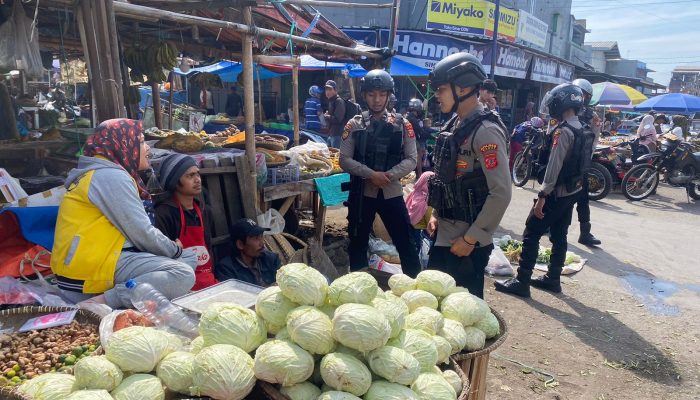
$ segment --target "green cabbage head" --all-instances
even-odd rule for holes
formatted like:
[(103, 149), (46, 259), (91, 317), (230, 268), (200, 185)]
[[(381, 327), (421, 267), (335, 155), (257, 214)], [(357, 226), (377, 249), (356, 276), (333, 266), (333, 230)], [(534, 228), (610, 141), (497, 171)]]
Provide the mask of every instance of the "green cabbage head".
[(438, 360), (438, 354), (436, 346), (432, 338), (432, 336), (423, 331), (411, 329), (405, 329), (395, 338), (391, 339), (388, 343), (389, 346), (397, 347), (403, 349), (415, 358), (419, 363), (422, 372), (432, 371)]
[(330, 319), (326, 314), (311, 306), (302, 306), (295, 309), (288, 314), (287, 321), (287, 330), (293, 342), (312, 354), (319, 354), (323, 355), (331, 352), (336, 348), (336, 343), (332, 335), (332, 324)]
[(403, 274), (395, 274), (390, 277), (388, 283), (392, 293), (397, 296), (400, 296), (404, 293), (410, 290), (414, 290), (417, 288), (417, 284), (416, 280), (407, 275)]
[(114, 400), (142, 400), (146, 399), (153, 400), (165, 400), (165, 393), (161, 381), (155, 376), (147, 374), (134, 374), (124, 379), (122, 382), (111, 394)]
[(450, 342), (446, 339), (440, 336), (435, 335), (431, 337), (436, 346), (438, 353), (438, 363), (442, 364), (443, 363), (448, 363), (451, 354), (452, 348)]
[(369, 353), (367, 360), (371, 369), (374, 373), (390, 382), (404, 385), (408, 385), (412, 384), (421, 372), (421, 368), (417, 359), (401, 348), (389, 346), (384, 346)]
[(451, 346), (451, 350), (450, 355), (455, 354), (461, 352), (464, 347), (465, 347), (467, 338), (462, 324), (454, 320), (445, 318), (443, 329), (437, 334), (444, 338), (449, 342)]
[(192, 354), (196, 354), (204, 348), (204, 340), (202, 336), (198, 336), (190, 342), (190, 351)]
[(363, 400), (358, 397), (349, 393), (344, 392), (340, 391), (326, 391), (319, 396), (317, 400)]
[(442, 300), (441, 310), (444, 317), (460, 322), (464, 327), (471, 326), (488, 315), (491, 311), (485, 301), (469, 293), (462, 292), (460, 293), (454, 293), (449, 295)]
[(216, 303), (207, 308), (201, 316), (199, 326), (199, 331), (204, 340), (204, 345), (209, 346), (216, 344), (230, 344), (238, 347), (247, 353), (250, 353), (266, 340), (267, 336), (266, 328), (263, 320), (255, 312), (251, 310), (232, 303)]
[(321, 359), (320, 369), (321, 375), (325, 383), (334, 389), (350, 393), (357, 396), (361, 396), (366, 393), (370, 386), (372, 381), (371, 373), (364, 363), (352, 356), (341, 353), (330, 353)]
[(123, 373), (115, 364), (111, 362), (104, 356), (91, 356), (79, 360), (74, 367), (74, 375), (76, 380), (75, 384), (77, 389), (87, 389), (112, 391), (120, 384), (123, 378)]
[(35, 400), (62, 400), (72, 392), (75, 387), (75, 378), (71, 375), (60, 373), (46, 373), (27, 381), (20, 386), (18, 390), (22, 393)]
[(418, 395), (409, 388), (402, 385), (381, 380), (373, 382), (368, 391), (363, 398), (365, 400), (418, 400)]
[(190, 394), (189, 390), (192, 385), (193, 364), (195, 355), (187, 352), (178, 351), (169, 354), (160, 362), (156, 370), (156, 373), (166, 387), (172, 391), (184, 394)]
[(414, 311), (419, 307), (427, 307), (433, 309), (437, 309), (439, 304), (437, 298), (432, 294), (423, 290), (409, 290), (401, 295), (401, 299), (406, 303), (409, 308), (410, 313)]
[(372, 306), (383, 313), (390, 325), (391, 329), (390, 337), (396, 337), (404, 327), (406, 318), (408, 316), (409, 312), (408, 306), (399, 298), (394, 296), (388, 297), (382, 298), (376, 297), (372, 302)]
[(441, 374), (431, 372), (429, 373), (422, 373), (411, 386), (411, 388), (418, 396), (420, 400), (454, 400), (457, 398), (457, 394), (452, 386), (445, 380)]
[(104, 390), (79, 390), (70, 394), (65, 400), (113, 400), (113, 398), (108, 391)]
[(328, 293), (328, 299), (331, 305), (337, 306), (348, 303), (370, 304), (380, 290), (376, 279), (366, 272), (353, 272), (338, 278), (329, 286)]
[(464, 349), (468, 351), (474, 351), (479, 350), (484, 348), (486, 338), (484, 332), (477, 328), (473, 327), (466, 327), (465, 332), (467, 340)]
[(445, 380), (451, 385), (457, 394), (461, 393), (463, 389), (463, 383), (461, 379), (455, 371), (447, 369), (449, 370), (442, 371), (442, 375)]
[(302, 263), (292, 263), (282, 267), (277, 271), (276, 280), (283, 294), (292, 301), (302, 305), (320, 306), (324, 304), (328, 291), (328, 284), (326, 278), (317, 270)]
[(337, 308), (332, 323), (332, 329), (333, 337), (340, 343), (346, 346), (362, 352), (370, 351), (385, 345), (391, 334), (391, 328), (389, 322), (383, 313), (373, 307), (367, 305), (348, 303)]
[(424, 331), (432, 336), (436, 334), (444, 327), (444, 316), (438, 311), (434, 309), (426, 307), (419, 307), (406, 317), (405, 327), (409, 329), (416, 329)]
[[(264, 319), (268, 327), (282, 327), (286, 324), (286, 320), (288, 313), (299, 305), (293, 302), (283, 295), (281, 289), (277, 286), (272, 286), (265, 289), (259, 293), (256, 299), (255, 312)], [(275, 334), (278, 332), (268, 329), (270, 333)]]
[(129, 372), (144, 373), (153, 371), (162, 358), (173, 351), (178, 350), (174, 346), (174, 336), (158, 329), (149, 327), (132, 326), (115, 332), (110, 338), (109, 343), (105, 351), (107, 359), (118, 366), (124, 372)]
[(197, 396), (208, 396), (216, 399), (239, 400), (244, 399), (252, 390), (255, 384), (254, 361), (248, 354), (236, 346), (223, 344), (217, 344), (205, 348), (194, 357), (193, 366), (191, 394)]
[(318, 387), (313, 384), (309, 382), (303, 382), (298, 384), (290, 386), (284, 386), (280, 388), (280, 392), (285, 395), (291, 400), (315, 400), (321, 395), (321, 391)]
[(450, 275), (440, 271), (434, 270), (424, 270), (417, 275), (416, 280), (416, 285), (417, 289), (424, 290), (432, 294), (437, 297), (443, 297), (448, 295), (456, 286), (455, 279)]
[(485, 335), (486, 339), (490, 339), (495, 337), (500, 334), (500, 325), (496, 317), (493, 313), (489, 313), (486, 317), (478, 321), (474, 326), (474, 327), (479, 329), (486, 334)]
[(287, 341), (273, 340), (262, 344), (256, 352), (254, 367), (255, 375), (258, 379), (275, 384), (280, 384), (284, 386), (289, 386), (304, 382), (310, 378), (313, 373), (314, 367), (314, 359), (309, 353), (297, 345)]

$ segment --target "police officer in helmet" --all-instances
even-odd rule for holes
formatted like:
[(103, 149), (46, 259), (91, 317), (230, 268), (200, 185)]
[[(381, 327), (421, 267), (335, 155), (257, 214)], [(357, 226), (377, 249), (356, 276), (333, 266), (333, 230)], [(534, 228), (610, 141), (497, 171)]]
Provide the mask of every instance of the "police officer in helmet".
[(407, 111), (405, 117), (411, 124), (416, 135), (418, 158), (417, 156), (416, 178), (420, 177), (423, 171), (423, 158), (425, 154), (427, 145), (427, 140), (430, 135), (424, 131), (422, 118), (423, 114), (423, 105), (422, 101), (416, 98), (412, 98), (408, 103)]
[(410, 123), (401, 116), (386, 110), (394, 88), (393, 78), (384, 70), (372, 70), (361, 80), (360, 89), (369, 111), (356, 116), (347, 123), (343, 132), (340, 150), (340, 165), (342, 169), (352, 175), (352, 179), (363, 182), (360, 190), (364, 192), (359, 201), (351, 201), (358, 196), (353, 192), (357, 187), (352, 185), (348, 207), (348, 228), (350, 233), (349, 254), (350, 267), (353, 271), (368, 267), (367, 251), (370, 231), (376, 214), (379, 214), (399, 254), (403, 272), (414, 278), (421, 269), (413, 236), (413, 231), (403, 196), (403, 191), (400, 180), (414, 170), (417, 161), (416, 140), (414, 131)]
[(434, 151), (435, 175), (429, 182), (429, 204), (434, 210), (428, 229), (435, 237), (428, 264), (429, 268), (441, 270), (454, 277), (458, 285), (465, 287), (474, 295), (483, 298), (484, 271), (493, 247), (492, 238), (511, 200), (511, 187), (506, 142), (506, 129), (499, 117), (479, 102), (478, 96), (481, 84), (487, 77), (481, 62), (469, 53), (461, 52), (449, 56), (437, 63), (430, 76), (430, 85), (435, 88), (435, 95), (442, 113), (454, 113), (453, 117), (445, 124), (437, 139)]
[[(589, 107), (592, 96), (593, 88), (590, 82), (585, 79), (577, 79), (571, 82), (573, 85), (577, 86), (582, 90), (584, 98), (584, 105), (579, 115), (579, 120), (585, 129), (590, 129), (595, 137), (592, 150), (594, 152), (601, 133), (601, 121), (599, 116)], [(596, 246), (601, 244), (601, 241), (594, 236), (591, 232), (590, 211), (588, 189), (588, 180), (586, 176), (583, 182), (582, 192), (576, 205), (576, 209), (580, 226), (580, 234), (578, 242), (587, 246)]]
[[(584, 106), (583, 94), (580, 88), (570, 83), (565, 83), (554, 88), (545, 98), (545, 104), (551, 117), (557, 121), (547, 147), (550, 153), (538, 197), (526, 221), (526, 225), (523, 235), (523, 246), (517, 276), (511, 279), (495, 282), (495, 290), (524, 297), (530, 297), (530, 285), (555, 293), (561, 292), (560, 278), (567, 252), (567, 232), (572, 218), (573, 208), (581, 194), (585, 172), (590, 164), (592, 152), (593, 134), (585, 130), (579, 120), (578, 114)], [(552, 251), (548, 267), (548, 271), (545, 275), (531, 279), (538, 254), (540, 238), (549, 230), (552, 244)]]

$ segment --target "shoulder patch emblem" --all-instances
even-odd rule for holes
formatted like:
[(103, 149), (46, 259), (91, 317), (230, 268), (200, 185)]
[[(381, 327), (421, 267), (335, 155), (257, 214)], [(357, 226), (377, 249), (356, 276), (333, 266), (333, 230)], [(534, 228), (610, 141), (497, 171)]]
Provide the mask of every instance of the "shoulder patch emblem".
[(551, 118), (549, 122), (549, 125), (552, 126), (552, 127), (557, 125), (558, 124), (558, 120), (554, 118)]
[(552, 147), (556, 147), (557, 146), (560, 134), (560, 132), (558, 129), (554, 131), (553, 136), (552, 143)]
[(351, 123), (347, 123), (344, 128), (342, 135), (342, 140), (346, 140), (350, 135), (352, 127), (352, 125)]
[(484, 165), (488, 171), (496, 168), (498, 165), (498, 154), (494, 152), (484, 155)]
[(483, 154), (497, 151), (498, 149), (498, 145), (494, 143), (489, 143), (491, 144), (486, 144), (481, 146), (480, 148), (480, 152)]
[(415, 133), (412, 124), (409, 122), (405, 121), (404, 123), (404, 127), (406, 131), (409, 138), (415, 138)]

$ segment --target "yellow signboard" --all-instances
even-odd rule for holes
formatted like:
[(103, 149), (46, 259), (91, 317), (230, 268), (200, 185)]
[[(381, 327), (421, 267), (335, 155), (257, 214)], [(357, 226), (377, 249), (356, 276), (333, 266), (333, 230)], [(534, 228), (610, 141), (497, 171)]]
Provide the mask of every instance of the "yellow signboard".
[[(477, 0), (427, 0), (429, 4), (427, 15), (427, 29), (432, 29), (478, 35), (493, 36), (495, 4), (487, 1)], [(499, 38), (515, 42), (518, 18), (517, 11), (500, 6), (499, 29)]]

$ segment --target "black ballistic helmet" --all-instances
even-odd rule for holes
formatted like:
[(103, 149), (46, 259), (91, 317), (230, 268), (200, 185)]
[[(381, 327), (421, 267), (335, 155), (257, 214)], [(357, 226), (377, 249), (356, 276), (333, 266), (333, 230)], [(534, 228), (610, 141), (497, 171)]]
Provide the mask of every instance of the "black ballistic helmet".
[(394, 81), (390, 74), (383, 70), (379, 69), (375, 69), (368, 72), (361, 80), (360, 84), (360, 88), (361, 92), (365, 93), (373, 90), (388, 91), (392, 93), (394, 92)]
[(420, 99), (414, 98), (412, 98), (408, 103), (408, 107), (407, 107), (409, 111), (422, 111), (423, 107), (423, 103)]
[(557, 119), (561, 120), (564, 112), (569, 109), (573, 109), (577, 114), (584, 105), (583, 92), (579, 87), (571, 83), (564, 83), (557, 86), (547, 94), (546, 105), (551, 116)]
[[(478, 94), (481, 85), (487, 78), (484, 68), (480, 61), (474, 56), (465, 52), (461, 52), (450, 55), (438, 62), (429, 76), (429, 81), (432, 87), (436, 87), (446, 84), (450, 84), (454, 101), (452, 112), (456, 112), (459, 104), (470, 97)], [(475, 87), (472, 91), (461, 97), (457, 95), (456, 87), (464, 88), (471, 87)]]

